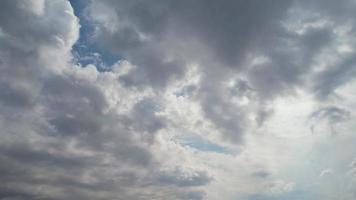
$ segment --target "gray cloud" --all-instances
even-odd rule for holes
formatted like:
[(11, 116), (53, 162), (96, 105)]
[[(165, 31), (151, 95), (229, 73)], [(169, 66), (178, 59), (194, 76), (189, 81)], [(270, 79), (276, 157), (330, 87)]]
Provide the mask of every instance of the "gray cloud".
[[(68, 1), (1, 1), (0, 38), (0, 80), (1, 84), (0, 101), (0, 121), (2, 141), (0, 143), (0, 199), (77, 199), (188, 199), (177, 197), (183, 194), (191, 195), (191, 199), (201, 199), (203, 192), (194, 188), (196, 185), (173, 178), (181, 174), (171, 174), (172, 182), (147, 184), (161, 180), (150, 175), (163, 176), (160, 171), (161, 161), (156, 159), (152, 153), (152, 143), (157, 131), (165, 127), (165, 120), (155, 115), (156, 102), (148, 98), (133, 104), (133, 108), (126, 113), (118, 113), (110, 107), (109, 99), (99, 80), (103, 80), (111, 75), (94, 71), (95, 75), (99, 76), (98, 80), (90, 79), (89, 75), (79, 75), (86, 69), (80, 69), (71, 63), (72, 56), (69, 51), (78, 37), (79, 24)], [(176, 188), (185, 186), (187, 187), (175, 193)], [(198, 185), (208, 184), (208, 180)]]
[(334, 94), (335, 89), (353, 79), (354, 79), (356, 72), (356, 67), (355, 58), (352, 56), (346, 58), (336, 65), (333, 66), (328, 69), (323, 71), (316, 75), (316, 80), (317, 80), (314, 85), (314, 89), (316, 93), (319, 98), (323, 99), (331, 94)]
[(310, 118), (322, 119), (326, 119), (336, 123), (342, 121), (346, 120), (350, 118), (350, 112), (342, 108), (341, 108), (334, 106), (330, 106), (328, 107), (322, 108), (314, 112), (310, 115)]
[[(322, 72), (314, 73), (314, 67), (327, 48), (335, 48), (338, 38), (334, 30), (336, 23), (342, 24), (338, 10), (345, 10), (344, 17), (350, 16), (355, 7), (351, 2), (345, 1), (336, 6), (331, 1), (325, 4), (318, 1), (309, 2), (279, 1), (270, 2), (252, 1), (226, 1), (222, 2), (210, 1), (165, 1), (152, 3), (148, 1), (133, 1), (129, 3), (118, 1), (108, 1), (92, 2), (88, 9), (88, 17), (98, 25), (93, 40), (102, 48), (110, 49), (114, 53), (122, 56), (138, 66), (122, 78), (123, 82), (129, 85), (163, 88), (171, 81), (182, 77), (190, 63), (199, 63), (202, 79), (198, 88), (202, 88), (198, 99), (207, 119), (211, 121), (227, 139), (231, 139), (236, 142), (242, 141), (244, 132), (249, 123), (244, 113), (245, 108), (234, 105), (222, 94), (226, 88), (224, 81), (231, 79), (235, 76), (244, 76), (246, 84), (255, 92), (253, 101), (261, 102), (261, 106), (277, 97), (293, 94), (299, 89), (312, 90), (316, 95), (324, 98), (339, 86), (353, 78), (354, 60), (345, 58), (341, 61), (345, 67), (329, 67)], [(306, 24), (318, 23), (323, 20), (331, 21), (329, 25), (314, 26)], [(235, 96), (242, 98), (241, 91)], [(312, 80), (311, 85), (307, 84), (307, 80)], [(319, 13), (319, 15), (313, 15), (309, 13)]]
[(157, 175), (157, 182), (158, 184), (167, 185), (165, 184), (172, 185), (176, 185), (180, 187), (199, 186), (205, 185), (211, 181), (211, 178), (206, 172), (202, 171), (197, 171), (192, 174), (188, 174), (181, 169), (177, 168), (174, 171), (170, 172), (161, 172), (161, 173)]
[(314, 132), (314, 128), (321, 122), (326, 121), (330, 128), (332, 132), (332, 133), (336, 133), (336, 130), (334, 128), (334, 126), (342, 122), (343, 122), (347, 121), (351, 119), (351, 112), (342, 108), (335, 106), (328, 106), (319, 109), (310, 114), (309, 118), (313, 123), (311, 127), (311, 131)]
[[(193, 103), (205, 129), (192, 131), (209, 131), (217, 133), (216, 137), (232, 145), (244, 145), (245, 136), (263, 126), (274, 113), (272, 105), (276, 98), (291, 96), (301, 91), (314, 95), (317, 102), (326, 100), (341, 86), (355, 78), (355, 60), (352, 54), (338, 50), (344, 45), (355, 46), (354, 35), (356, 25), (354, 21), (355, 5), (350, 1), (337, 2), (331, 1), (276, 1), (238, 0), (214, 1), (210, 0), (152, 1), (134, 0), (130, 1), (114, 0), (91, 1), (86, 3), (85, 15), (96, 29), (90, 39), (93, 44), (129, 61), (134, 66), (125, 73), (114, 71), (122, 68), (99, 72), (90, 66), (83, 67), (73, 64), (72, 48), (79, 36), (79, 23), (68, 1), (56, 0), (5, 0), (0, 3), (0, 184), (0, 199), (46, 199), (50, 200), (113, 199), (137, 200), (142, 199), (207, 199), (206, 188), (217, 179), (205, 168), (186, 166), (194, 162), (189, 158), (173, 164), (160, 155), (166, 153), (171, 156), (176, 152), (168, 152), (158, 141), (162, 140), (160, 133), (175, 131), (172, 125), (179, 126), (180, 121), (172, 118), (165, 96), (172, 91), (176, 98)], [(324, 121), (333, 126), (351, 119), (351, 112), (338, 105), (318, 108), (308, 119), (316, 123)], [(249, 174), (255, 178), (270, 178), (274, 174), (262, 169)], [(187, 74), (193, 65), (199, 78), (195, 83), (187, 83)], [(176, 129), (183, 130), (190, 128), (189, 122)], [(176, 84), (180, 86), (180, 92), (170, 90)], [(177, 157), (184, 157), (183, 153), (177, 151)]]

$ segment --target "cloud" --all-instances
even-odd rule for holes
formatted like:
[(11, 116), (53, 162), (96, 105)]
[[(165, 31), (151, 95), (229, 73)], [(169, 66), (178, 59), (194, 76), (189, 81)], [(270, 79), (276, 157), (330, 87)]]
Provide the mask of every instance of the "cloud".
[(334, 173), (332, 169), (326, 169), (320, 172), (320, 177), (322, 178), (330, 176), (332, 176)]
[(295, 183), (291, 182), (287, 182), (279, 180), (271, 183), (267, 186), (272, 194), (287, 193), (291, 191), (292, 191), (295, 186)]
[[(250, 102), (257, 102), (259, 108), (248, 109), (248, 111), (260, 116), (255, 118), (260, 126), (267, 117), (264, 104), (279, 96), (294, 94), (298, 89), (311, 90), (317, 96), (325, 98), (338, 87), (352, 78), (353, 60), (339, 52), (334, 58), (337, 65), (322, 63), (326, 56), (330, 55), (347, 41), (355, 41), (343, 32), (345, 28), (352, 26), (352, 22), (348, 23), (339, 22), (341, 17), (335, 13), (337, 9), (346, 9), (345, 16), (350, 14), (355, 5), (348, 1), (336, 6), (331, 3), (322, 6), (318, 1), (308, 2), (279, 1), (274, 3), (255, 1), (248, 2), (238, 1), (213, 2), (167, 1), (156, 3), (137, 1), (126, 3), (119, 1), (92, 2), (87, 10), (89, 19), (97, 26), (92, 40), (101, 48), (110, 49), (112, 53), (122, 56), (137, 66), (120, 79), (128, 86), (143, 87), (164, 88), (170, 85), (174, 80), (181, 79), (187, 71), (190, 64), (197, 64), (201, 77), (198, 98), (206, 119), (213, 123), (225, 139), (238, 143), (243, 142), (244, 134), (253, 124), (246, 115), (246, 106), (237, 105), (230, 102), (231, 96), (225, 95), (226, 86), (225, 82), (242, 76), (244, 83), (253, 92), (254, 96), (246, 96), (232, 93), (235, 99), (246, 99)], [(322, 71), (315, 71), (321, 65), (327, 65)], [(269, 109), (268, 113), (272, 113), (273, 109)], [(348, 29), (350, 34), (353, 29)]]
[[(355, 78), (355, 13), (356, 5), (354, 1), (278, 1), (237, 0), (216, 1), (206, 0), (117, 1), (109, 0), (82, 2), (80, 15), (74, 16), (75, 1), (51, 0), (5, 0), (0, 3), (0, 178), (0, 199), (49, 199), (58, 200), (103, 199), (180, 199), (184, 200), (249, 199), (331, 199), (342, 190), (344, 199), (354, 199), (354, 182), (344, 174), (353, 174), (355, 166), (348, 163), (355, 157), (352, 132), (355, 126), (353, 118)], [(340, 133), (336, 134), (310, 134), (309, 126), (314, 131)], [(338, 192), (336, 186), (344, 182), (349, 186)], [(86, 53), (80, 52), (78, 45), (84, 45)], [(327, 177), (332, 181), (322, 182), (320, 177)]]
[[(81, 68), (72, 63), (71, 48), (78, 38), (79, 25), (69, 1), (37, 1), (39, 2), (10, 1), (3, 2), (2, 19), (7, 18), (11, 21), (1, 20), (1, 39), (0, 52), (1, 66), (0, 119), (2, 140), (0, 145), (1, 159), (0, 176), (3, 181), (0, 185), (0, 199), (153, 199), (181, 198), (202, 199), (205, 193), (194, 188), (209, 183), (209, 179), (204, 177), (206, 172), (202, 171), (187, 170), (186, 173), (193, 173), (192, 178), (177, 178), (183, 175), (174, 172), (168, 175), (160, 170), (162, 161), (156, 159), (152, 152), (152, 142), (157, 132), (166, 126), (164, 120), (157, 116), (156, 101), (148, 96), (143, 99), (137, 99), (128, 107), (129, 111), (117, 110), (115, 105), (129, 105), (128, 97), (122, 96), (116, 89), (129, 93), (130, 91), (120, 86), (118, 79), (121, 73), (109, 72), (99, 72), (91, 66)], [(114, 87), (111, 91), (105, 83), (110, 83)], [(164, 179), (150, 176), (152, 172), (158, 177), (170, 177)], [(178, 193), (175, 188), (187, 187)], [(119, 103), (114, 96), (120, 96)]]
[(332, 133), (336, 133), (335, 127), (337, 124), (350, 120), (351, 116), (351, 115), (350, 111), (345, 110), (345, 109), (334, 106), (329, 106), (320, 109), (311, 113), (309, 117), (313, 124), (311, 126), (311, 131), (314, 132), (314, 131), (318, 124), (319, 124), (324, 121), (325, 122), (326, 121), (332, 132)]

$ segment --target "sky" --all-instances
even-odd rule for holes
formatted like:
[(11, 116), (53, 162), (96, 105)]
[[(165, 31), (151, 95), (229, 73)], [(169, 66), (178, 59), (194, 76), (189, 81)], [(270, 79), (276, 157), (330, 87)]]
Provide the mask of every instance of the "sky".
[(356, 124), (354, 110), (356, 103), (356, 0), (221, 0), (20, 0), (1, 0), (0, 5), (0, 200), (352, 200), (356, 199)]

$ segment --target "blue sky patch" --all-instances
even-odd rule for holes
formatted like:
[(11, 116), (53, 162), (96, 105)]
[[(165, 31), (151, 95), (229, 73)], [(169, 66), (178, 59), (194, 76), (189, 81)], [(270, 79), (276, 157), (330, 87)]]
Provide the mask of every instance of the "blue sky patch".
[(74, 45), (72, 49), (72, 52), (74, 56), (75, 61), (83, 66), (90, 64), (95, 65), (99, 71), (110, 71), (110, 66), (122, 58), (121, 57), (101, 48), (99, 48), (91, 38), (95, 27), (85, 13), (85, 9), (89, 2), (85, 0), (69, 0), (74, 10), (75, 15), (78, 17), (80, 25), (81, 25), (80, 30), (80, 36), (78, 40)]
[(181, 143), (181, 144), (200, 151), (209, 152), (224, 153), (222, 154), (230, 153), (229, 149), (226, 149), (228, 148), (222, 146), (215, 143), (213, 143), (197, 135), (192, 135), (188, 137), (185, 137)]

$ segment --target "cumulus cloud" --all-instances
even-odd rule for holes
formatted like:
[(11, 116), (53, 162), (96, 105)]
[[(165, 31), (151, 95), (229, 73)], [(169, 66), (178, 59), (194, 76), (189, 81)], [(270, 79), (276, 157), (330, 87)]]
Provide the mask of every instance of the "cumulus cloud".
[[(353, 199), (355, 184), (346, 174), (354, 174), (354, 163), (348, 167), (349, 161), (355, 157), (352, 131), (355, 127), (353, 111), (355, 104), (355, 25), (356, 2), (350, 0), (339, 2), (329, 1), (285, 1), (230, 0), (222, 1), (199, 0), (125, 1), (120, 0), (84, 1), (78, 7), (78, 1), (53, 0), (3, 0), (0, 4), (0, 199), (80, 199), (180, 199), (184, 200), (203, 199), (284, 199), (309, 198), (332, 199), (342, 191), (344, 199)], [(87, 52), (77, 52), (78, 40)], [(339, 134), (310, 134), (309, 126), (313, 132), (330, 132)], [(339, 185), (346, 183), (345, 189)]]
[[(121, 78), (124, 84), (157, 88), (167, 87), (170, 82), (183, 76), (191, 64), (198, 64), (201, 75), (200, 88), (198, 97), (203, 113), (227, 139), (236, 142), (242, 142), (244, 133), (251, 127), (251, 122), (246, 115), (246, 109), (256, 115), (257, 122), (260, 126), (272, 110), (265, 107), (266, 102), (281, 95), (292, 94), (299, 89), (311, 90), (317, 96), (324, 97), (331, 93), (340, 85), (352, 78), (353, 61), (350, 54), (338, 51), (341, 46), (352, 41), (352, 22), (342, 23), (331, 3), (327, 7), (316, 2), (297, 2), (289, 1), (267, 2), (253, 1), (249, 2), (235, 1), (214, 2), (166, 1), (156, 3), (137, 1), (126, 3), (119, 1), (92, 2), (88, 9), (89, 17), (96, 25), (93, 40), (100, 46), (133, 62), (137, 67)], [(243, 95), (244, 91), (236, 91), (227, 96), (228, 89), (226, 81), (241, 83), (241, 77), (247, 87), (254, 95)], [(249, 104), (256, 102), (253, 108), (230, 102), (231, 98), (248, 100)], [(351, 15), (350, 9), (354, 7), (353, 2), (344, 2), (337, 7), (349, 10), (344, 15)], [(325, 63), (331, 53), (333, 62)]]
[[(78, 19), (74, 15), (70, 3), (66, 1), (29, 1), (4, 1), (2, 6), (1, 37), (1, 111), (1, 174), (0, 199), (156, 199), (179, 198), (200, 199), (204, 196), (202, 192), (193, 188), (210, 183), (205, 171), (189, 170), (183, 179), (181, 172), (173, 171), (168, 174), (160, 170), (161, 160), (157, 160), (150, 149), (156, 132), (165, 127), (164, 119), (156, 115), (159, 110), (149, 95), (141, 95), (120, 87), (118, 79), (120, 73), (111, 72), (101, 73), (91, 66), (81, 68), (72, 63), (71, 47), (78, 38), (79, 28)], [(130, 95), (135, 97), (135, 101), (126, 109), (117, 110), (116, 104), (122, 105), (128, 101)], [(108, 81), (115, 88), (109, 88)], [(131, 93), (126, 98), (124, 92)], [(115, 99), (115, 94), (120, 99)]]

